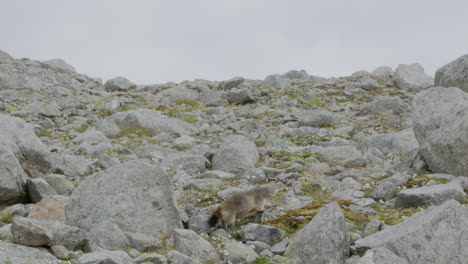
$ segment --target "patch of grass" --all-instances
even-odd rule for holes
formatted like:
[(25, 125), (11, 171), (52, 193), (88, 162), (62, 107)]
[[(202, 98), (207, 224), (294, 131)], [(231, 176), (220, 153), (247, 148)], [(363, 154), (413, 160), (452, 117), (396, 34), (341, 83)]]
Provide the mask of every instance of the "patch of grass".
[(425, 208), (419, 207), (421, 208), (382, 208), (379, 206), (373, 206), (373, 208), (378, 214), (377, 218), (384, 223), (388, 225), (395, 225), (401, 222), (416, 213), (423, 210)]
[(411, 178), (405, 184), (407, 188), (416, 188), (421, 187), (428, 183), (429, 181), (433, 180), (438, 184), (444, 184), (448, 182), (449, 181), (444, 179), (432, 178), (427, 176), (423, 174), (421, 174)]
[(328, 104), (323, 103), (320, 99), (321, 98), (313, 98), (315, 99), (308, 100), (303, 102), (303, 104), (310, 107), (311, 106), (317, 106), (323, 108), (331, 106)]
[(13, 216), (9, 213), (4, 211), (2, 213), (2, 218), (0, 220), (1, 223), (7, 224), (12, 223)]
[(153, 136), (153, 132), (151, 130), (143, 128), (137, 128), (127, 127), (125, 128), (120, 128), (120, 132), (118, 136), (119, 137), (127, 137), (132, 134), (138, 136), (136, 137), (149, 136)]
[(45, 129), (41, 131), (37, 136), (40, 137), (45, 137), (52, 138), (53, 136), (52, 131), (48, 130), (49, 129)]
[(266, 256), (260, 256), (256, 258), (254, 262), (256, 264), (268, 264), (270, 263), (270, 259)]
[(79, 133), (84, 133), (86, 130), (87, 132), (88, 126), (84, 126), (80, 127), (77, 127), (73, 129)]
[(184, 105), (191, 106), (195, 107), (193, 106), (198, 106), (198, 102), (196, 100), (184, 99), (176, 99), (172, 100), (173, 103), (177, 105)]
[(192, 115), (186, 116), (181, 119), (186, 122), (191, 124), (195, 124), (197, 121), (195, 116)]

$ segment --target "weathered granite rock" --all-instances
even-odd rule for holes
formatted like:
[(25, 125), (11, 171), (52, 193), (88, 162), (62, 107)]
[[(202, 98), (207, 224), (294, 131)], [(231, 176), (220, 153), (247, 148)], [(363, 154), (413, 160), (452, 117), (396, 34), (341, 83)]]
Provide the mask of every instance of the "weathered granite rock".
[(434, 79), (426, 74), (425, 74), (422, 66), (417, 63), (407, 65), (403, 64), (399, 64), (394, 73), (393, 78), (394, 83), (395, 82), (396, 86), (404, 90), (411, 91), (419, 91), (434, 86)]
[(358, 251), (362, 254), (369, 249), (382, 246), (388, 249), (397, 256), (405, 259), (412, 264), (424, 264), (428, 263), (441, 264), (447, 263), (460, 264), (465, 263), (468, 258), (468, 249), (464, 246), (468, 241), (468, 211), (466, 206), (462, 205), (452, 199), (439, 206), (432, 207), (416, 214), (397, 225), (387, 227), (383, 230), (372, 235), (356, 241), (355, 244)]
[(123, 232), (145, 233), (159, 237), (172, 229), (181, 227), (181, 220), (174, 199), (170, 181), (168, 177), (159, 166), (153, 166), (141, 161), (133, 161), (122, 165), (118, 165), (100, 173), (87, 177), (73, 192), (65, 209), (66, 222), (89, 231), (96, 224), (104, 220), (113, 221)]
[(435, 86), (450, 87), (457, 87), (466, 92), (468, 92), (468, 54), (458, 58), (451, 62), (439, 68), (435, 74)]
[(384, 247), (379, 247), (366, 251), (366, 254), (355, 263), (357, 264), (410, 264), (407, 260), (396, 255), (386, 248)]
[(458, 182), (454, 181), (447, 184), (441, 184), (428, 186), (424, 186), (419, 188), (406, 189), (399, 192), (396, 199), (396, 206), (401, 207), (414, 207), (434, 205), (439, 205), (449, 200), (454, 199), (460, 201), (466, 200), (466, 194), (461, 186)]
[(41, 248), (37, 248), (24, 246), (15, 244), (2, 242), (2, 244), (0, 247), (0, 263), (10, 263), (14, 264), (19, 263), (49, 264), (59, 264), (62, 262), (46, 250)]
[(241, 236), (243, 240), (258, 241), (262, 241), (267, 243), (273, 245), (281, 241), (284, 237), (285, 233), (283, 230), (270, 226), (263, 225), (250, 223), (244, 226), (240, 232), (240, 236)]
[(114, 251), (102, 250), (104, 251), (92, 252), (94, 253), (85, 254), (78, 259), (78, 263), (81, 264), (128, 264), (132, 263), (132, 260), (125, 251)]
[(213, 170), (219, 170), (227, 172), (236, 173), (241, 173), (248, 169), (254, 168), (259, 158), (259, 154), (256, 145), (252, 142), (246, 138), (242, 136), (230, 136), (225, 138), (222, 144), (213, 156), (212, 165)]
[(136, 85), (131, 82), (127, 79), (123, 77), (119, 76), (108, 80), (104, 85), (105, 89), (108, 91), (128, 91), (128, 90), (136, 87)]
[(173, 233), (174, 243), (175, 249), (184, 254), (192, 258), (201, 262), (212, 261), (218, 261), (219, 257), (216, 250), (209, 242), (204, 239), (199, 235), (192, 230), (180, 229), (175, 229)]
[(397, 188), (407, 182), (409, 178), (409, 175), (405, 173), (397, 173), (388, 178), (385, 179), (377, 183), (372, 194), (372, 197), (376, 199), (380, 199), (389, 200), (395, 197), (396, 192)]
[(337, 203), (332, 203), (325, 206), (314, 218), (306, 227), (297, 233), (290, 240), (284, 256), (290, 257), (292, 263), (314, 263), (318, 264), (339, 263), (343, 263), (349, 254), (349, 239), (346, 228), (346, 222), (342, 211)]
[(60, 70), (68, 71), (72, 72), (76, 72), (75, 68), (67, 63), (62, 59), (58, 58), (57, 58), (55, 59), (54, 59), (43, 61), (41, 63), (53, 68)]
[(42, 178), (35, 178), (33, 179), (28, 179), (26, 183), (27, 190), (30, 198), (33, 203), (36, 203), (41, 201), (42, 199), (50, 197), (56, 194), (55, 190)]
[(321, 127), (328, 126), (332, 125), (335, 121), (332, 113), (328, 111), (324, 110), (308, 110), (310, 111), (305, 111), (299, 119), (299, 125), (302, 126)]
[(233, 263), (254, 263), (256, 258), (258, 257), (258, 254), (250, 247), (239, 242), (235, 241), (228, 241), (225, 244), (224, 252), (225, 250), (224, 259), (225, 261)]

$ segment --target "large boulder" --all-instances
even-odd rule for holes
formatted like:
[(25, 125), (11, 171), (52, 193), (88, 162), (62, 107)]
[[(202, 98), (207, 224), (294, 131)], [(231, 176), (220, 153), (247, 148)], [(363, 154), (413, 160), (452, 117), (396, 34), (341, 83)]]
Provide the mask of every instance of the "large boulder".
[(116, 113), (105, 119), (102, 123), (98, 125), (98, 129), (104, 133), (107, 137), (115, 137), (122, 133), (139, 133), (139, 132), (150, 135), (156, 135), (163, 132), (179, 136), (182, 135), (189, 135), (193, 134), (198, 130), (193, 125), (184, 121), (174, 118), (170, 118), (162, 114), (158, 111), (146, 109), (141, 109), (137, 110), (132, 110)]
[(0, 263), (9, 263), (13, 264), (20, 263), (48, 264), (59, 264), (63, 262), (58, 259), (53, 255), (46, 250), (39, 248), (29, 247), (10, 243), (2, 242), (0, 248)]
[(312, 263), (316, 264), (343, 263), (349, 254), (349, 238), (347, 233), (346, 222), (343, 212), (335, 202), (327, 205), (314, 217), (310, 223), (292, 237), (284, 254), (289, 257), (293, 263)]
[(284, 76), (277, 74), (273, 74), (275, 75), (270, 75), (266, 77), (262, 84), (262, 86), (270, 88), (283, 88), (291, 86), (292, 82), (290, 79)]
[(212, 262), (217, 261), (220, 259), (215, 248), (207, 241), (202, 237), (195, 232), (191, 230), (183, 229), (176, 229), (173, 234), (174, 242), (175, 249), (188, 256), (196, 260), (203, 262)]
[(158, 93), (157, 98), (167, 98), (171, 101), (177, 103), (182, 103), (185, 101), (197, 101), (199, 97), (199, 93), (194, 90), (186, 88), (185, 85), (180, 85), (182, 86), (178, 86), (166, 89)]
[(240, 236), (245, 240), (250, 241), (262, 241), (271, 245), (278, 243), (284, 238), (285, 233), (283, 230), (270, 226), (250, 223), (244, 226), (240, 232)]
[(404, 90), (409, 91), (419, 91), (434, 86), (434, 79), (426, 74), (425, 74), (422, 66), (417, 63), (408, 65), (404, 64), (399, 64), (395, 71), (393, 76), (393, 80), (397, 87)]
[(25, 186), (26, 175), (23, 170), (19, 162), (15, 156), (8, 147), (8, 144), (4, 138), (5, 137), (0, 136), (0, 203), (5, 204), (11, 204), (22, 200), (26, 197)]
[(465, 246), (468, 242), (468, 208), (456, 201), (450, 200), (439, 206), (429, 208), (416, 214), (397, 225), (388, 227), (381, 231), (356, 241), (355, 244), (359, 253), (363, 254), (366, 250), (382, 246), (388, 249), (396, 255), (407, 260), (410, 264), (424, 264), (428, 263), (437, 264), (443, 264), (447, 263), (456, 264), (464, 264), (468, 258), (468, 248)]
[(449, 200), (454, 199), (460, 201), (460, 202), (466, 199), (466, 195), (462, 187), (459, 182), (455, 181), (446, 184), (441, 184), (428, 186), (424, 186), (419, 188), (406, 189), (399, 192), (397, 196), (396, 202), (396, 206), (401, 207), (414, 207), (434, 205), (439, 205)]
[(22, 165), (23, 169), (28, 170), (31, 174), (48, 172), (51, 167), (51, 157), (50, 153), (34, 132), (33, 126), (27, 123), (22, 119), (2, 114), (0, 114), (0, 123), (2, 128), (0, 130), (0, 142), (5, 142), (6, 146), (15, 156)]
[(435, 74), (435, 85), (445, 87), (457, 87), (466, 92), (468, 92), (468, 54), (467, 54), (439, 68)]
[(407, 260), (396, 255), (386, 248), (384, 247), (378, 247), (374, 249), (372, 249), (367, 251), (365, 255), (357, 261), (357, 264), (410, 264)]
[(66, 222), (84, 229), (89, 230), (102, 221), (108, 220), (115, 224), (124, 232), (143, 233), (150, 234), (158, 237), (182, 226), (180, 216), (174, 200), (170, 179), (159, 166), (154, 166), (141, 161), (133, 161), (125, 164), (112, 167), (107, 170), (86, 178), (73, 192), (65, 209)]
[(398, 132), (383, 134), (375, 134), (365, 138), (362, 148), (364, 153), (371, 151), (374, 149), (378, 149), (382, 154), (386, 156), (390, 154), (393, 157), (399, 157), (403, 159), (410, 159), (419, 148), (419, 144), (414, 135), (413, 129), (406, 129)]
[(259, 154), (256, 145), (244, 136), (235, 135), (225, 138), (222, 144), (218, 149), (214, 155), (212, 161), (212, 166), (214, 170), (219, 170), (227, 172), (236, 173), (241, 173), (246, 170), (254, 168), (259, 158)]
[(82, 255), (78, 260), (78, 264), (127, 264), (132, 263), (132, 260), (125, 251), (116, 251), (102, 250), (104, 251), (100, 251)]
[(136, 85), (125, 78), (120, 76), (119, 76), (112, 79), (109, 79), (104, 85), (107, 91), (128, 91), (128, 90), (136, 87)]
[(72, 72), (76, 72), (75, 68), (74, 67), (70, 65), (62, 59), (58, 58), (54, 59), (48, 60), (45, 61), (42, 61), (42, 64), (44, 64), (57, 70), (60, 70)]
[(323, 127), (333, 125), (335, 122), (333, 115), (330, 111), (324, 110), (308, 110), (310, 111), (305, 111), (299, 119), (299, 126), (300, 126)]
[(414, 113), (413, 122), (413, 128), (415, 136), (419, 143), (421, 153), (430, 169), (434, 172), (448, 173), (454, 175), (468, 175), (468, 142), (468, 107), (468, 94), (457, 88), (445, 88), (437, 87), (422, 92), (416, 95), (413, 102)]

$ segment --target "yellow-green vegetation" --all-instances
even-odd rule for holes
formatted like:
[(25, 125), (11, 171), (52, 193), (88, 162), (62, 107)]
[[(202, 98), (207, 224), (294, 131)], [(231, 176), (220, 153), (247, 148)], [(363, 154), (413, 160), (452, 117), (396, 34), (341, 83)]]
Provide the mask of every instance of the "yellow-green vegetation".
[(270, 156), (276, 160), (270, 164), (269, 165), (270, 167), (279, 169), (283, 169), (288, 168), (293, 165), (293, 162), (298, 159), (305, 159), (311, 157), (316, 157), (316, 155), (312, 153), (293, 153), (285, 151), (274, 151)]
[(177, 105), (181, 105), (194, 106), (198, 106), (198, 102), (196, 100), (184, 99), (176, 99), (172, 100), (173, 103)]
[(51, 130), (45, 129), (41, 131), (37, 136), (40, 137), (46, 137), (51, 138), (53, 137), (52, 132)]
[(125, 128), (120, 128), (120, 132), (118, 136), (119, 137), (128, 137), (131, 135), (135, 135), (136, 137), (151, 136), (154, 134), (151, 130), (143, 128), (127, 127), (123, 127)]
[(74, 130), (80, 133), (84, 133), (88, 128), (88, 126), (81, 126), (83, 127), (78, 127), (74, 128)]
[(328, 104), (323, 103), (320, 98), (313, 98), (315, 99), (308, 100), (303, 102), (302, 104), (303, 104), (310, 107), (313, 106), (317, 106), (323, 108), (331, 106)]
[(432, 180), (436, 182), (438, 184), (444, 184), (448, 182), (448, 180), (443, 179), (433, 178), (429, 177), (424, 174), (421, 174), (417, 176), (409, 179), (405, 184), (407, 188), (414, 188), (421, 187), (428, 183), (428, 182)]
[(256, 264), (266, 264), (270, 263), (270, 259), (266, 256), (260, 256), (256, 258), (254, 262)]
[(377, 211), (378, 214), (377, 217), (379, 220), (388, 225), (395, 225), (401, 222), (416, 213), (423, 210), (425, 208), (419, 207), (421, 208), (384, 208), (377, 206), (372, 207)]
[(8, 224), (12, 222), (12, 220), (13, 216), (9, 213), (5, 211), (3, 211), (2, 214), (2, 218), (0, 220), (1, 223)]
[(182, 120), (188, 123), (195, 124), (197, 121), (196, 117), (192, 115), (188, 115), (184, 117), (183, 116)]

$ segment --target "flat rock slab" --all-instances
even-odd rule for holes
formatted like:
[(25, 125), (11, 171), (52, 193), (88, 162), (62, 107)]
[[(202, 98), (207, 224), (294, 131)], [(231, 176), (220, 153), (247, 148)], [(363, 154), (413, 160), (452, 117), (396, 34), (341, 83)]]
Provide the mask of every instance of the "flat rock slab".
[(381, 231), (367, 237), (357, 240), (355, 243), (357, 249), (360, 254), (364, 254), (366, 250), (377, 247), (382, 246), (388, 249), (396, 255), (407, 260), (410, 264), (425, 264), (429, 263), (438, 264), (443, 264), (447, 263), (456, 264), (465, 264), (468, 257), (468, 249), (466, 246), (468, 243), (468, 208), (454, 200), (450, 200), (441, 205), (429, 208), (412, 216), (401, 223), (394, 226), (390, 226)]
[(62, 262), (53, 255), (46, 250), (46, 249), (30, 247), (14, 244), (2, 242), (0, 245), (0, 263), (7, 263), (18, 264), (23, 263), (46, 264), (58, 264)]
[(422, 187), (403, 190), (398, 193), (396, 200), (396, 207), (414, 207), (434, 205), (439, 205), (449, 200), (454, 199), (458, 201), (462, 201), (466, 199), (466, 195), (463, 190), (462, 186), (457, 182), (450, 182), (452, 183), (427, 186)]

